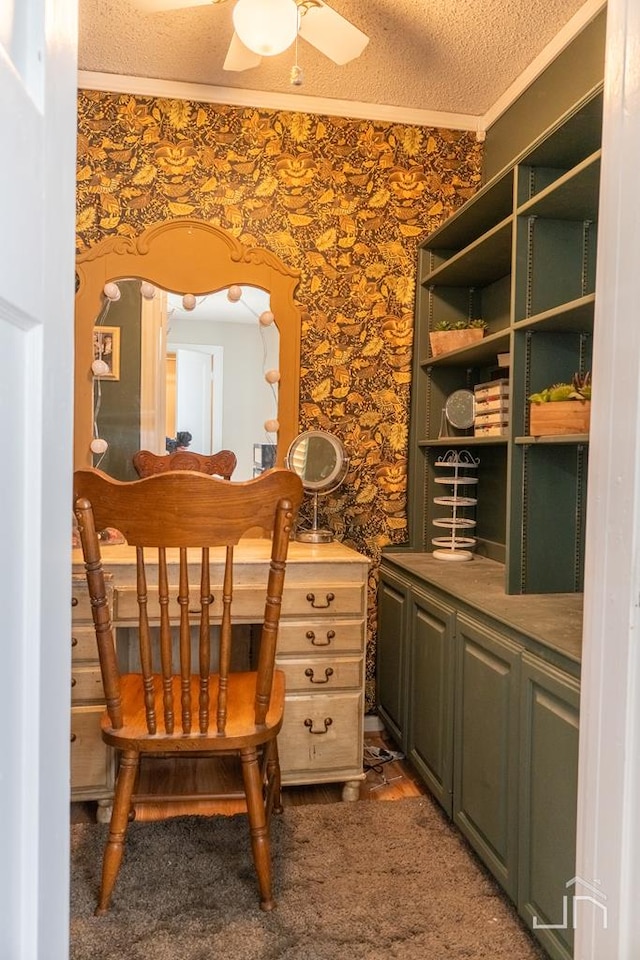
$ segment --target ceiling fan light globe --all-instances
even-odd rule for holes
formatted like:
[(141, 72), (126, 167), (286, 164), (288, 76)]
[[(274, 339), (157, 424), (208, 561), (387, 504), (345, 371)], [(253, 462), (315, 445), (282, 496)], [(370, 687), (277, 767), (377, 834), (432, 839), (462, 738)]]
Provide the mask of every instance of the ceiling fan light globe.
[(292, 45), (298, 32), (298, 11), (295, 0), (237, 0), (232, 16), (235, 32), (246, 48), (261, 56), (273, 56), (283, 52)]

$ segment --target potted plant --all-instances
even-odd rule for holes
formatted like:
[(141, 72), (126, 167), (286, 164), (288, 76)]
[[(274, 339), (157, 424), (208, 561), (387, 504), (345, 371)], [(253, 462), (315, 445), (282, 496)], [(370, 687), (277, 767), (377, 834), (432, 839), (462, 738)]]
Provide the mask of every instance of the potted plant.
[(483, 319), (475, 318), (476, 319), (448, 320), (440, 320), (435, 323), (429, 333), (429, 337), (432, 357), (463, 348), (483, 338), (487, 324)]
[(570, 383), (558, 383), (529, 396), (530, 406), (530, 424), (529, 431), (531, 436), (544, 436), (564, 434), (581, 434), (589, 432), (591, 389), (591, 381), (590, 372), (583, 375), (575, 373)]

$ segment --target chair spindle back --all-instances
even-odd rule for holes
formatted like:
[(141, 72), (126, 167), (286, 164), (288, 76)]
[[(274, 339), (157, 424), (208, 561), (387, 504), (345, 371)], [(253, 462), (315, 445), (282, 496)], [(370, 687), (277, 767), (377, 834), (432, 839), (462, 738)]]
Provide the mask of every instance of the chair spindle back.
[[(301, 480), (292, 472), (277, 467), (250, 481), (235, 483), (196, 473), (174, 471), (123, 484), (94, 469), (80, 470), (74, 475), (75, 507), (83, 549), (108, 713), (113, 729), (122, 728), (121, 683), (100, 553), (99, 530), (115, 526), (135, 549), (140, 671), (147, 733), (188, 737), (207, 733), (214, 722), (219, 736), (225, 736), (229, 722), (228, 686), (232, 660), (234, 613), (234, 548), (245, 532), (259, 526), (272, 537), (268, 581), (264, 586), (264, 612), (255, 681), (254, 710), (256, 727), (264, 724), (271, 696), (278, 629), (289, 537), (302, 496)], [(211, 585), (211, 551), (217, 547), (216, 566), (224, 559), (221, 595), (214, 596)], [(212, 665), (211, 626), (220, 626), (214, 691), (211, 687)], [(197, 664), (192, 664), (192, 628), (197, 634)], [(160, 622), (157, 642), (150, 621)], [(178, 630), (176, 655), (172, 625)], [(215, 703), (215, 718), (209, 715)]]

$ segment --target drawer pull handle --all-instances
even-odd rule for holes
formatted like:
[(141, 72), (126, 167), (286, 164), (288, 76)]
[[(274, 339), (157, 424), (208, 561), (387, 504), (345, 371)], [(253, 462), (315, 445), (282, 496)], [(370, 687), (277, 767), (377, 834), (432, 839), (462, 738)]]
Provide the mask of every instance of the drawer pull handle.
[(72, 636), (71, 643), (72, 647), (76, 647), (78, 643), (78, 639), (74, 636)]
[(77, 597), (72, 597), (71, 602), (71, 606), (74, 607), (78, 605), (78, 601), (79, 602)]
[(78, 736), (74, 733), (72, 733), (70, 737), (70, 742), (73, 743), (76, 741), (77, 737)]
[(328, 717), (323, 720), (324, 728), (323, 730), (313, 730), (313, 721), (310, 717), (304, 720), (304, 724), (308, 729), (310, 734), (317, 735), (322, 735), (327, 733), (328, 729), (332, 724), (332, 718)]
[(333, 668), (327, 667), (324, 672), (326, 678), (315, 680), (314, 677), (314, 670), (311, 668), (307, 668), (305, 671), (305, 676), (309, 678), (310, 682), (313, 684), (324, 684), (328, 683), (330, 678), (334, 674)]
[(312, 645), (317, 646), (328, 646), (335, 637), (335, 631), (331, 630), (327, 631), (326, 636), (326, 641), (318, 639), (314, 631), (310, 630), (306, 632), (306, 638), (310, 641)]
[[(213, 594), (211, 594), (201, 602), (203, 606), (208, 605), (212, 605), (215, 599)], [(199, 616), (202, 611), (200, 607), (193, 609), (189, 607), (188, 612), (191, 615), (195, 615)]]
[(75, 687), (77, 683), (77, 679), (74, 677), (72, 677), (71, 682), (71, 687), (73, 688)]
[(311, 604), (312, 608), (317, 609), (323, 609), (328, 608), (335, 599), (334, 593), (330, 592), (325, 595), (326, 602), (322, 603), (316, 604), (315, 599), (315, 593), (308, 593), (306, 597), (307, 601)]

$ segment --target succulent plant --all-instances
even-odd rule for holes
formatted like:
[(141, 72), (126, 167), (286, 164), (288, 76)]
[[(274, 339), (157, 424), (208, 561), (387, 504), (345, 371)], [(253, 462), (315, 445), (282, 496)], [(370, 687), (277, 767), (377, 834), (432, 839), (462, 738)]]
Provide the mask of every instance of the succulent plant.
[(448, 320), (440, 320), (433, 323), (432, 330), (436, 332), (447, 331), (453, 329), (453, 322)]
[(468, 329), (486, 329), (487, 325), (483, 319), (477, 318), (471, 319), (449, 320), (439, 320), (434, 323), (431, 329), (434, 331), (444, 331)]
[(534, 403), (558, 402), (575, 400), (582, 401), (591, 400), (591, 377), (589, 372), (584, 374), (574, 373), (571, 383), (559, 383), (555, 384), (529, 396), (529, 401)]

